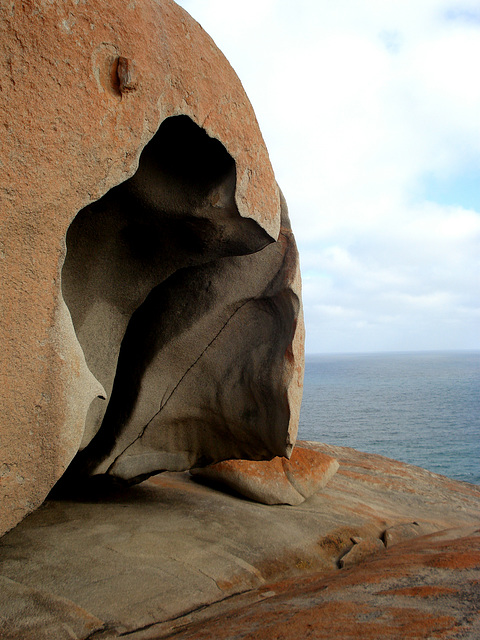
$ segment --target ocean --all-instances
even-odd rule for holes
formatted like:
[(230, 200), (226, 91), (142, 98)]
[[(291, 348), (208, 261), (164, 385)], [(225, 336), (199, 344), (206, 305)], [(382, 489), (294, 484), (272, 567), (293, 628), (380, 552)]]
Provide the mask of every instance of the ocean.
[(429, 352), (325, 355), (307, 356), (306, 362), (303, 400), (300, 419), (299, 438), (354, 448), (361, 451), (376, 453), (419, 466), (454, 479), (480, 484), (480, 351), (458, 352)]

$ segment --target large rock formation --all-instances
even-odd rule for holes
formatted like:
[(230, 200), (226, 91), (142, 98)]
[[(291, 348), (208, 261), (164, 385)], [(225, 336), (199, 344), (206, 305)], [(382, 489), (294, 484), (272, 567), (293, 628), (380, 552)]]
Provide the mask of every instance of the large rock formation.
[(268, 458), (290, 454), (295, 440), (301, 394), (303, 335), (297, 255), (285, 204), (278, 189), (252, 108), (234, 71), (200, 26), (171, 0), (108, 4), (95, 0), (86, 4), (6, 2), (0, 8), (1, 121), (0, 181), (1, 385), (1, 437), (2, 441), (0, 534), (40, 504), (74, 458), (64, 479), (65, 487), (84, 482), (87, 476), (105, 475), (132, 483), (160, 470), (179, 470), (228, 458)]

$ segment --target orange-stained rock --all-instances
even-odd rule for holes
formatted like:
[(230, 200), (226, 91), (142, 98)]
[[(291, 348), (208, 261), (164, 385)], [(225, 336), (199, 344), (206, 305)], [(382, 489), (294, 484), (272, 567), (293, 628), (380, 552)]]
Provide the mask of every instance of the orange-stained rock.
[(372, 537), (364, 538), (358, 538), (356, 537), (351, 540), (356, 544), (344, 555), (343, 555), (339, 562), (339, 566), (342, 568), (347, 568), (352, 566), (372, 557), (385, 550), (385, 546), (379, 538)]
[(298, 446), (294, 448), (291, 459), (276, 457), (269, 461), (228, 460), (200, 469), (191, 470), (192, 475), (197, 478), (209, 480), (234, 490), (248, 498), (266, 504), (282, 504), (297, 505), (326, 486), (339, 467), (337, 460), (320, 452)]
[[(186, 231), (199, 228), (220, 238), (225, 227), (231, 259), (227, 276), (252, 265), (240, 263), (244, 254), (270, 243), (267, 262), (276, 260), (282, 274), (271, 289), (273, 261), (259, 270), (265, 286), (258, 283), (239, 301), (227, 300), (213, 324), (205, 314), (198, 334), (186, 332), (180, 346), (157, 353), (159, 362), (170, 356), (174, 367), (167, 389), (156, 389), (157, 374), (147, 370), (144, 387), (152, 388), (140, 417), (152, 418), (153, 397), (157, 408), (179, 384), (192, 384), (186, 370), (199, 361), (232, 315), (245, 304), (235, 317), (238, 325), (273, 308), (272, 325), (282, 315), (284, 336), (275, 353), (275, 384), (283, 403), (280, 418), (267, 428), (268, 417), (248, 408), (231, 434), (222, 422), (214, 428), (228, 435), (205, 438), (227, 444), (214, 450), (209, 461), (227, 456), (288, 455), (295, 440), (301, 395), (303, 338), (298, 264), (285, 206), (282, 229), (280, 195), (253, 110), (234, 71), (203, 29), (172, 0), (108, 3), (92, 0), (87, 3), (2, 3), (0, 10), (0, 264), (0, 349), (2, 356), (0, 371), (2, 459), (0, 463), (0, 534), (39, 505), (81, 447), (87, 447), (103, 423), (104, 409), (112, 396), (116, 364), (126, 323), (151, 290), (173, 271), (150, 268), (159, 235), (152, 234), (156, 198), (143, 202), (142, 216), (134, 218), (141, 198), (152, 193), (141, 186), (142, 175), (126, 189), (131, 200), (116, 197), (125, 216), (106, 229), (99, 223), (110, 218), (108, 206), (116, 196), (102, 197), (135, 174), (142, 151), (168, 119), (185, 117), (220, 145), (234, 168), (186, 205), (174, 189), (170, 201), (162, 200), (162, 212), (190, 216), (181, 235), (198, 253), (205, 236)], [(136, 422), (137, 413), (130, 411), (128, 425), (111, 425), (97, 456), (89, 452), (81, 473), (107, 472), (129, 481), (154, 469), (188, 467), (209, 448), (187, 441), (175, 441), (172, 426), (166, 442), (159, 442), (143, 422)], [(186, 322), (190, 311), (183, 309), (181, 291), (171, 305), (168, 328), (175, 327), (176, 313)], [(180, 419), (196, 425), (195, 435), (204, 429), (204, 419), (189, 405)], [(122, 263), (122, 246), (139, 269), (115, 269)], [(218, 341), (208, 368), (229, 346)], [(199, 365), (195, 367), (196, 380), (209, 377)], [(116, 255), (117, 261), (100, 264), (102, 255)], [(83, 241), (90, 249), (97, 243), (106, 253), (84, 250)], [(151, 170), (151, 152), (146, 152), (144, 165)], [(218, 287), (225, 270), (211, 278)], [(84, 267), (95, 277), (82, 281)], [(103, 351), (109, 366), (97, 365)], [(179, 416), (164, 414), (169, 426)], [(250, 227), (252, 244), (243, 242)], [(138, 239), (149, 248), (138, 252)], [(99, 342), (96, 328), (107, 336)], [(223, 244), (214, 256), (225, 255)], [(84, 431), (88, 411), (90, 427)], [(252, 294), (257, 302), (247, 305)], [(199, 313), (195, 298), (191, 306)]]
[[(339, 470), (323, 490), (296, 508), (284, 505), (269, 507), (193, 481), (189, 473), (163, 473), (128, 489), (103, 485), (102, 493), (85, 485), (77, 499), (50, 500), (0, 540), (0, 575), (19, 586), (9, 592), (13, 601), (0, 597), (0, 620), (9, 620), (9, 632), (15, 639), (22, 640), (30, 623), (37, 633), (36, 640), (61, 639), (72, 619), (67, 609), (57, 608), (58, 598), (70, 601), (74, 618), (81, 610), (104, 624), (97, 636), (107, 639), (131, 637), (137, 640), (151, 640), (179, 632), (194, 621), (189, 637), (223, 638), (252, 637), (266, 638), (343, 637), (342, 631), (357, 632), (356, 638), (379, 637), (402, 639), (402, 628), (426, 638), (434, 620), (447, 615), (465, 631), (477, 610), (480, 581), (479, 533), (480, 487), (442, 477), (410, 465), (340, 447), (309, 443), (303, 446), (331, 451), (340, 462)], [(412, 539), (384, 550), (382, 544), (384, 532), (396, 524), (414, 521), (425, 527), (436, 527), (437, 533)], [(349, 568), (339, 568), (339, 559), (363, 541), (378, 546), (378, 553)], [(14, 618), (10, 613), (30, 606), (32, 593), (43, 592), (37, 618)], [(43, 613), (51, 612), (48, 626), (38, 627)], [(338, 610), (338, 622), (327, 617)], [(380, 469), (386, 486), (378, 482)], [(237, 617), (239, 622), (235, 632), (232, 625)], [(422, 616), (429, 623), (422, 628)]]
[[(296, 640), (300, 638), (355, 640), (450, 640), (457, 638), (478, 639), (480, 630), (479, 582), (480, 576), (480, 536), (478, 531), (458, 530), (419, 538), (394, 547), (369, 561), (324, 577), (320, 575), (294, 578), (266, 586), (256, 592), (229, 602), (223, 610), (192, 624), (176, 622), (171, 634), (140, 636), (138, 640), (152, 640), (157, 637), (185, 640), (206, 640), (214, 637), (220, 640)], [(468, 551), (471, 559), (467, 571), (463, 561), (457, 562)], [(443, 560), (447, 556), (453, 560), (445, 572)]]

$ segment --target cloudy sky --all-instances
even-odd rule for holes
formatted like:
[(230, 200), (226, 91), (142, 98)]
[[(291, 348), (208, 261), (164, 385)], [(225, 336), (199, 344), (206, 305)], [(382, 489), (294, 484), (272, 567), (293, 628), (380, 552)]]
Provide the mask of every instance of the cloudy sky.
[(278, 181), (285, 193), (300, 251), (307, 332), (307, 353), (464, 349), (480, 349), (480, 0), (244, 0), (240, 3), (221, 0), (180, 0), (180, 4), (207, 30), (235, 68), (256, 111)]

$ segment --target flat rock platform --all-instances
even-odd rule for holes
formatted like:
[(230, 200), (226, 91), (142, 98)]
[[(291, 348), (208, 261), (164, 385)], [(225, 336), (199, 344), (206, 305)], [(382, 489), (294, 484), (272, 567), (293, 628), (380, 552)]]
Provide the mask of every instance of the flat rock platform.
[(115, 639), (148, 640), (159, 638), (272, 638), (480, 638), (480, 487), (452, 480), (394, 460), (341, 447), (305, 442), (301, 444), (336, 458), (341, 466), (325, 488), (299, 506), (265, 506), (198, 482), (187, 473), (164, 473), (132, 488), (79, 496), (74, 499), (51, 499), (0, 540), (0, 639), (9, 640)]

